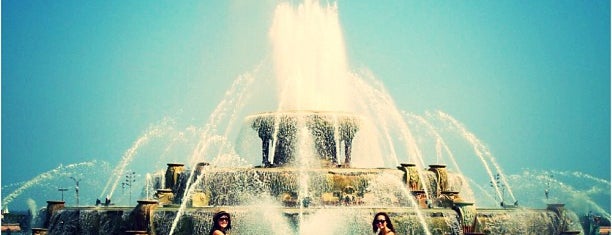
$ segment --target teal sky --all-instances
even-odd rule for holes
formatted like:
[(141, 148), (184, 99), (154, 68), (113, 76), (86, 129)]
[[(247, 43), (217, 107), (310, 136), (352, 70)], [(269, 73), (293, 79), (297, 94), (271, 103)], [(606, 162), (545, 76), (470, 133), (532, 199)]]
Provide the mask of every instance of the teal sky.
[[(3, 185), (25, 181), (60, 165), (100, 159), (114, 164), (148, 126), (170, 115), (183, 123), (202, 125), (237, 76), (253, 69), (270, 55), (268, 32), (276, 1), (152, 1), (6, 1), (2, 0), (2, 120), (1, 181)], [(351, 69), (371, 71), (386, 87), (401, 110), (421, 115), (428, 111), (441, 110), (459, 120), (488, 147), (506, 172), (515, 173), (527, 168), (582, 172), (610, 181), (610, 1), (518, 1), (338, 1), (338, 9)]]

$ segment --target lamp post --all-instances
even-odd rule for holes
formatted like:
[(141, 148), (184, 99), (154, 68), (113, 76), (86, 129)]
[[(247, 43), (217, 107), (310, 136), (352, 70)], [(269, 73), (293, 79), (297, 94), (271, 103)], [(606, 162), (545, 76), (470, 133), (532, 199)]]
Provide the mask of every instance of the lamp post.
[(81, 180), (82, 179), (77, 179), (74, 177), (69, 177), (75, 182), (75, 186), (76, 202), (76, 206), (79, 206), (79, 183)]
[(495, 190), (497, 191), (498, 189), (501, 190), (500, 201), (501, 201), (500, 204), (501, 207), (505, 207), (504, 201), (505, 195), (505, 186), (502, 181), (501, 178), (501, 176), (498, 172), (495, 176), (495, 177), (494, 181), (490, 181), (490, 186)]
[(553, 179), (553, 175), (551, 174), (549, 175), (547, 175), (547, 180), (545, 184), (546, 184), (545, 192), (545, 196), (547, 200), (549, 199), (551, 186), (551, 182)]
[(64, 201), (64, 192), (69, 190), (67, 189), (69, 188), (58, 188), (58, 191), (62, 192), (61, 193), (61, 201)]
[(133, 184), (136, 180), (136, 173), (133, 171), (126, 173), (126, 177), (124, 182), (122, 182), (122, 187), (123, 189), (128, 188), (129, 192), (129, 201), (131, 201), (131, 189)]

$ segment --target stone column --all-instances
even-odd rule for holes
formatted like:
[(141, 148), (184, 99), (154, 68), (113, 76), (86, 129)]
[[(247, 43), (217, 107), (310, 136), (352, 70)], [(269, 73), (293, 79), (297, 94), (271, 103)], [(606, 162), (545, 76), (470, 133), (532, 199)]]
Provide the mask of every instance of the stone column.
[(159, 204), (163, 205), (172, 204), (174, 199), (174, 194), (171, 189), (157, 189), (155, 196), (158, 200)]
[(474, 228), (475, 226), (474, 224), (476, 216), (476, 208), (474, 207), (474, 203), (470, 202), (454, 202), (453, 205), (453, 209), (458, 212), (462, 228), (464, 234), (475, 234)]
[[(154, 200), (138, 200), (138, 205), (134, 209), (131, 214), (131, 229), (127, 231), (136, 232), (131, 234), (155, 234), (155, 231), (153, 221), (153, 214), (158, 204), (158, 202)], [(146, 233), (141, 233), (144, 231)]]
[(352, 142), (359, 128), (358, 129), (358, 124), (356, 120), (350, 120), (346, 119), (340, 126), (341, 130), (341, 142), (343, 139), (345, 146), (345, 160), (344, 164), (346, 167), (350, 167), (351, 160), (351, 156)]
[(415, 164), (411, 163), (401, 163), (399, 169), (403, 171), (404, 171), (404, 182), (408, 187), (411, 191), (415, 191), (422, 190), (422, 188), (420, 185), (420, 176), (417, 169)]
[(125, 231), (126, 234), (135, 235), (148, 235), (150, 234), (146, 231), (138, 230), (129, 230)]
[(52, 216), (58, 211), (64, 208), (65, 206), (65, 202), (63, 201), (47, 201), (46, 216), (43, 225), (44, 228), (48, 228), (50, 224), (49, 225)]
[(262, 141), (262, 167), (266, 167), (272, 165), (269, 160), (270, 147), (270, 143), (272, 140), (274, 121), (273, 117), (260, 117), (253, 122), (252, 126), (258, 133), (258, 135)]
[(167, 163), (168, 167), (165, 176), (165, 188), (170, 189), (174, 189), (174, 188), (177, 183), (179, 176), (183, 173), (184, 169), (184, 164), (178, 163)]
[(448, 177), (447, 170), (445, 165), (436, 164), (430, 165), (429, 166), (429, 171), (435, 172), (436, 176), (436, 181), (437, 185), (435, 195), (436, 197), (440, 195), (442, 191), (449, 191), (448, 188)]
[(409, 189), (415, 200), (415, 201), (420, 208), (424, 209), (428, 207), (427, 197), (425, 192), (421, 186), (420, 180), (420, 176), (417, 168), (415, 164), (411, 163), (401, 163), (398, 169), (402, 170), (404, 173), (403, 179), (406, 186)]
[(197, 163), (194, 171), (194, 175), (192, 177), (192, 183), (193, 183), (198, 179), (196, 178), (200, 177), (205, 167), (209, 165), (209, 163), (205, 162), (201, 162)]
[(351, 160), (351, 154), (352, 144), (352, 140), (346, 140), (346, 139), (344, 140), (345, 146), (345, 160), (344, 165), (348, 167), (350, 166)]
[(31, 229), (32, 231), (32, 235), (47, 235), (48, 233), (48, 229), (44, 228), (33, 228)]
[(559, 228), (558, 228), (561, 233), (559, 234), (580, 234), (580, 231), (575, 230), (569, 226), (572, 223), (577, 223), (580, 221), (572, 221), (571, 217), (567, 215), (566, 210), (563, 203), (553, 203), (551, 204), (547, 204), (547, 209), (556, 213), (559, 219)]
[(263, 167), (270, 166), (271, 164), (269, 160), (269, 150), (271, 139), (264, 137), (262, 137), (262, 165)]
[(295, 153), (297, 142), (297, 138), (298, 132), (297, 125), (298, 125), (296, 117), (291, 117), (285, 116), (281, 118), (278, 129), (278, 133), (274, 136), (276, 140), (274, 152), (274, 156), (273, 163), (276, 166), (283, 166), (287, 164), (293, 164), (295, 160)]
[(191, 206), (194, 207), (202, 207), (209, 206), (210, 198), (209, 194), (208, 194), (202, 190), (194, 190), (194, 191), (191, 195)]

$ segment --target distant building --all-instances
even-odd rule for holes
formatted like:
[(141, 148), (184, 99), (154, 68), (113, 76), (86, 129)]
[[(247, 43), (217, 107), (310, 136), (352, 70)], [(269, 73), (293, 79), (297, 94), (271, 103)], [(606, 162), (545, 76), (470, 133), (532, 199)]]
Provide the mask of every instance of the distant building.
[(24, 233), (23, 233), (19, 223), (2, 223), (1, 228), (1, 234), (26, 234)]
[(5, 208), (2, 212), (1, 234), (29, 234), (30, 220), (31, 222), (32, 216), (29, 211), (25, 212), (13, 212), (9, 213), (9, 211)]

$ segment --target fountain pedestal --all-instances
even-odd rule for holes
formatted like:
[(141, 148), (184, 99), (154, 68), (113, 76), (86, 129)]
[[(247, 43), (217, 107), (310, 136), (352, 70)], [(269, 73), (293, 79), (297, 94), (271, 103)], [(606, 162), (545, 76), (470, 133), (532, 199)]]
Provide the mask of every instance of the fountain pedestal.
[(209, 206), (210, 197), (209, 194), (206, 193), (202, 191), (197, 191), (192, 193), (191, 202), (191, 206), (194, 207), (202, 207)]
[(183, 173), (184, 171), (184, 164), (178, 163), (168, 163), (167, 166), (168, 166), (165, 175), (165, 188), (170, 189), (174, 189), (177, 184), (179, 177), (179, 175)]
[(157, 189), (155, 196), (157, 199), (160, 205), (165, 205), (172, 204), (174, 199), (174, 194), (171, 189)]
[(453, 203), (453, 209), (458, 212), (461, 219), (461, 224), (464, 234), (481, 234), (483, 233), (478, 233), (474, 231), (475, 224), (476, 208), (474, 207), (474, 203), (470, 202), (463, 202), (457, 201)]
[(124, 232), (127, 234), (140, 235), (148, 235), (149, 233), (145, 230), (128, 230)]
[(420, 185), (420, 178), (418, 170), (415, 164), (411, 163), (401, 163), (399, 169), (403, 171), (404, 171), (405, 175), (404, 176), (404, 183), (408, 186), (411, 191), (421, 191), (423, 190), (421, 186)]
[[(137, 232), (131, 234), (150, 234), (146, 232), (151, 232), (153, 235), (155, 230), (153, 224), (153, 213), (158, 204), (158, 201), (152, 200), (138, 200), (138, 205), (134, 209), (130, 215), (131, 221), (132, 221), (131, 225), (131, 229), (126, 231)], [(143, 231), (146, 233), (139, 233)]]
[(428, 207), (427, 202), (427, 198), (426, 194), (424, 190), (412, 190), (410, 191), (418, 205), (419, 208), (424, 209)]
[(445, 165), (437, 164), (433, 164), (428, 166), (431, 167), (427, 170), (434, 172), (436, 175), (436, 180), (437, 184), (434, 192), (430, 193), (435, 196), (440, 196), (443, 191), (447, 191), (449, 190), (448, 183), (448, 173)]
[(32, 231), (32, 235), (47, 235), (48, 231), (48, 229), (44, 228), (33, 228), (31, 229)]
[(51, 201), (47, 201), (46, 216), (43, 225), (45, 228), (49, 227), (52, 216), (58, 211), (64, 208), (65, 206), (65, 202), (63, 201), (57, 201), (49, 200)]

